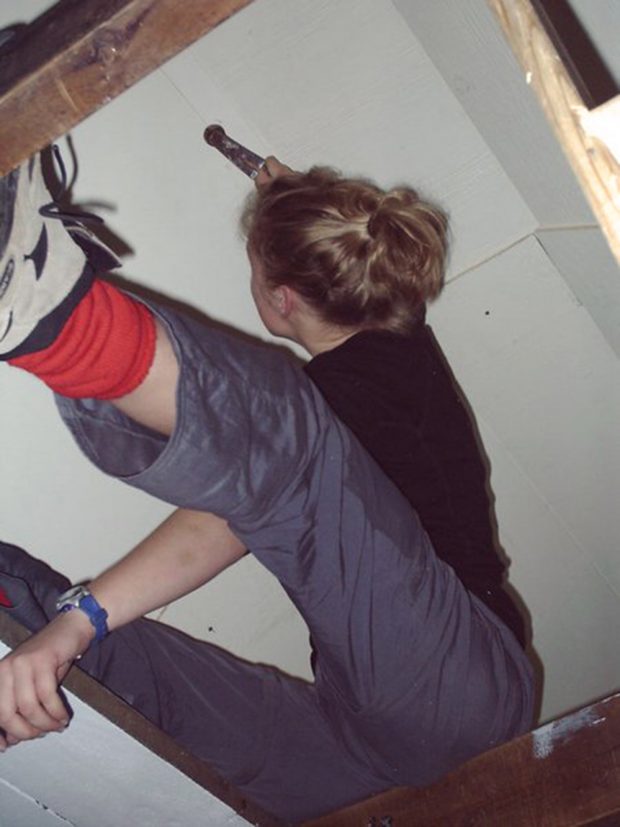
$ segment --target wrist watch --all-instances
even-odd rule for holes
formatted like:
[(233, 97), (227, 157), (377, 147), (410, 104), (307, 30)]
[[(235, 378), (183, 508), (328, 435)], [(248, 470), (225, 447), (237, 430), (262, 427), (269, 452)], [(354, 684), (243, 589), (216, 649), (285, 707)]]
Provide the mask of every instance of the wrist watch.
[(99, 642), (105, 638), (109, 632), (107, 621), (108, 615), (88, 589), (84, 585), (79, 585), (71, 588), (59, 596), (56, 602), (56, 609), (58, 613), (63, 613), (75, 609), (79, 609), (86, 614), (95, 629), (95, 639)]

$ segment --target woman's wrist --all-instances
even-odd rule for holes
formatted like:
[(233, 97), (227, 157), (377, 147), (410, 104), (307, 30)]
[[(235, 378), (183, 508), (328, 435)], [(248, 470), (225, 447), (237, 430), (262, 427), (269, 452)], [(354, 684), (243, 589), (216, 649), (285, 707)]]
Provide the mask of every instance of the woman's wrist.
[(61, 635), (63, 640), (67, 645), (67, 660), (75, 660), (87, 651), (95, 637), (95, 629), (86, 614), (78, 609), (73, 610), (62, 613), (52, 620), (48, 627), (50, 633)]

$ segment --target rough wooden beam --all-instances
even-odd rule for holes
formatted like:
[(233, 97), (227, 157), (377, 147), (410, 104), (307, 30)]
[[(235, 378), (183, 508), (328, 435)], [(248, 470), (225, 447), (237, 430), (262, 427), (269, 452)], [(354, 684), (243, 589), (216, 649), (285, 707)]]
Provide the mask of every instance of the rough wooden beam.
[(306, 823), (303, 827), (453, 827), (488, 827), (492, 825), (566, 827), (590, 825), (600, 827), (620, 824), (620, 693), (577, 711), (471, 760), (439, 782), (424, 789), (398, 788), (348, 808)]
[(0, 51), (0, 174), (5, 174), (36, 151), (64, 134), (89, 115), (253, 0), (61, 0), (22, 31)]
[(620, 165), (605, 142), (590, 133), (586, 127), (588, 111), (530, 0), (488, 0), (499, 21), (510, 44), (524, 71), (525, 77), (537, 95), (540, 103), (565, 153), (616, 258), (620, 264)]

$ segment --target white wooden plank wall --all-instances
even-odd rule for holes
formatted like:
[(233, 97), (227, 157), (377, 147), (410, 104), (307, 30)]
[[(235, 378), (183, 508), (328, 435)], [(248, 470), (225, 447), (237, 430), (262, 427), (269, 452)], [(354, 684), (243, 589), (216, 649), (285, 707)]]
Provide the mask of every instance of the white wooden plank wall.
[[(235, 222), (249, 183), (201, 141), (202, 129), (215, 120), (260, 152), (273, 152), (295, 166), (329, 162), (348, 172), (366, 174), (387, 185), (408, 181), (450, 209), (454, 239), (448, 285), (430, 318), (478, 418), (491, 463), (503, 547), (512, 561), (512, 580), (531, 611), (537, 652), (545, 668), (544, 718), (614, 691), (620, 683), (620, 664), (615, 643), (620, 625), (620, 579), (617, 560), (620, 451), (617, 430), (620, 396), (617, 323), (618, 285), (588, 210), (482, 0), (257, 0), (248, 8), (81, 125), (73, 134), (80, 165), (76, 202), (96, 202), (111, 228), (131, 249), (122, 269), (128, 278), (186, 302), (251, 333), (264, 336), (249, 296), (247, 264)], [(153, 528), (170, 508), (104, 477), (85, 463), (57, 420), (48, 392), (27, 376), (0, 369), (3, 488), (2, 538), (25, 546), (75, 578), (93, 575)], [(217, 581), (167, 609), (166, 620), (253, 659), (273, 662), (296, 674), (308, 675), (306, 631), (275, 582), (248, 558)], [(3, 0), (0, 23), (35, 15), (50, 4), (43, 0)]]
[(620, 358), (620, 275), (617, 262), (599, 228), (575, 227), (564, 229), (538, 229), (536, 236), (548, 256), (558, 269), (578, 300), (588, 311), (612, 349)]

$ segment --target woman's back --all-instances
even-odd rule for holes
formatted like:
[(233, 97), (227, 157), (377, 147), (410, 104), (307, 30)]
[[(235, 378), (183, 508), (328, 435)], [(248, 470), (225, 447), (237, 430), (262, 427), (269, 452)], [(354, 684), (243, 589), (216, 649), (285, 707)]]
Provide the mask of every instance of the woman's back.
[(505, 569), (495, 546), (492, 506), (488, 487), (487, 470), (475, 428), (445, 360), (429, 328), (421, 323), (410, 336), (383, 331), (363, 331), (351, 337), (340, 346), (317, 355), (305, 369), (338, 416), (352, 431), (417, 511), (438, 555), (453, 568), (465, 586), (487, 604), (511, 629), (523, 644), (525, 637), (523, 619), (502, 586)]

